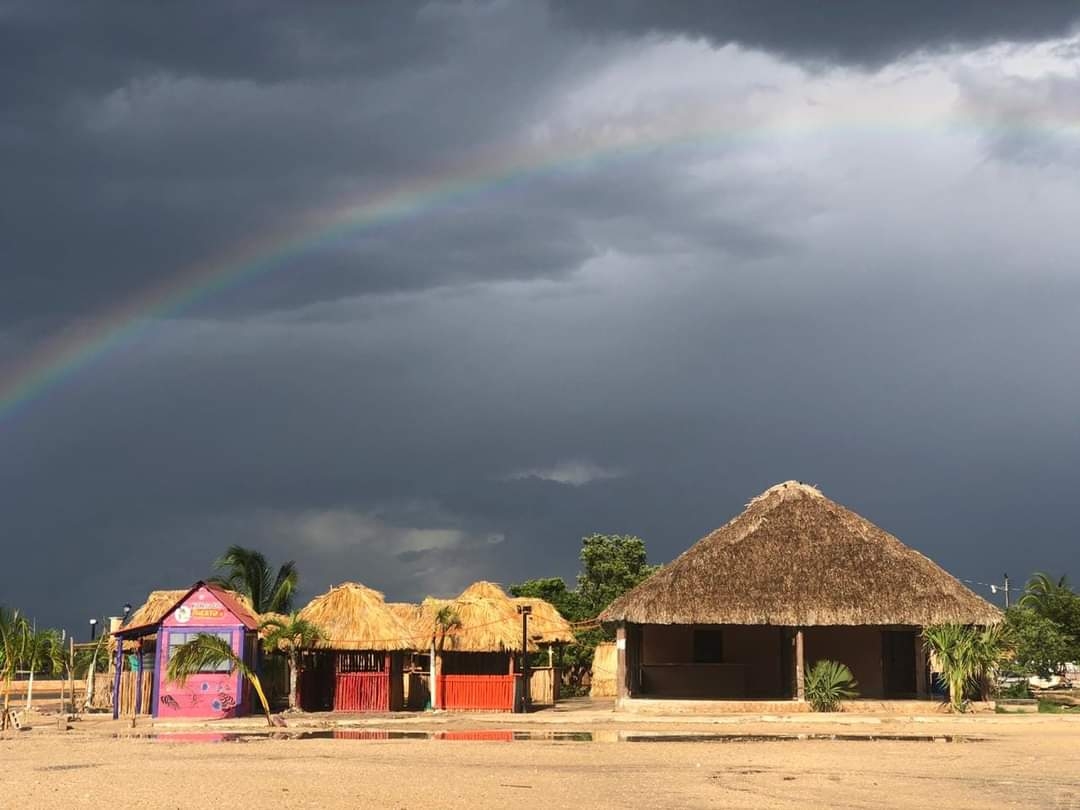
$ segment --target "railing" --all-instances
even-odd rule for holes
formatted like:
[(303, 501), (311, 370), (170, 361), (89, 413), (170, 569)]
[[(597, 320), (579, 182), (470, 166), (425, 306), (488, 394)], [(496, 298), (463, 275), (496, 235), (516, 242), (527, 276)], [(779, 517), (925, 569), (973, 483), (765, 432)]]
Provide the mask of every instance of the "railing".
[(336, 678), (334, 700), (334, 711), (364, 711), (387, 712), (390, 707), (389, 672), (352, 672), (350, 673), (337, 673)]
[(438, 707), (453, 710), (477, 710), (514, 711), (516, 676), (512, 675), (443, 675), (438, 678)]

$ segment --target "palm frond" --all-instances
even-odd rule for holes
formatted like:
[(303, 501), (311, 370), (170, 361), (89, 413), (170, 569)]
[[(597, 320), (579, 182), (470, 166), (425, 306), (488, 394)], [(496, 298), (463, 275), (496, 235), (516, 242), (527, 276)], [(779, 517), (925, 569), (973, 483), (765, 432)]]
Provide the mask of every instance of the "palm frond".
[(192, 676), (204, 670), (215, 668), (223, 664), (228, 664), (230, 672), (238, 672), (252, 685), (258, 696), (268, 723), (272, 725), (268, 701), (258, 676), (233, 650), (229, 642), (215, 635), (200, 633), (193, 639), (175, 650), (168, 664), (166, 672), (168, 680), (178, 683), (182, 683)]

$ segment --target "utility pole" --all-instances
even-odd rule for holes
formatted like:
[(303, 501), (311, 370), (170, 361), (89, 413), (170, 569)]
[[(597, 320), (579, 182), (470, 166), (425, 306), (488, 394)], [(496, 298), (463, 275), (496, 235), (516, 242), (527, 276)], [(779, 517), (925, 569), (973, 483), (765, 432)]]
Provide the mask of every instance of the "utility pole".
[(1004, 575), (1004, 594), (1005, 608), (1009, 610), (1010, 604), (1010, 588), (1009, 577), (1006, 572)]
[(528, 619), (532, 609), (530, 605), (518, 605), (518, 611), (522, 617), (522, 647), (521, 670), (522, 681), (521, 686), (521, 713), (527, 713), (530, 709), (530, 688), (528, 656)]

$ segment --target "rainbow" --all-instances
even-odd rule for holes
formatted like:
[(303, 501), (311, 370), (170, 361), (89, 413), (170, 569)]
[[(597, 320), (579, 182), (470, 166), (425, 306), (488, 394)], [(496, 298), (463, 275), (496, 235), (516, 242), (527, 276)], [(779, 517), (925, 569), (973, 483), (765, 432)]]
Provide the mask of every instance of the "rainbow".
[[(151, 286), (92, 318), (82, 320), (43, 342), (13, 367), (0, 370), (0, 427), (17, 412), (120, 347), (132, 344), (157, 321), (179, 315), (194, 304), (290, 264), (293, 259), (342, 237), (415, 216), (487, 192), (506, 189), (547, 173), (580, 171), (604, 162), (622, 160), (668, 148), (707, 147), (721, 141), (727, 145), (761, 138), (798, 139), (807, 136), (850, 133), (879, 137), (911, 132), (974, 130), (979, 133), (1002, 129), (1031, 129), (1033, 124), (1008, 125), (997, 119), (950, 121), (940, 116), (912, 115), (908, 109), (863, 119), (823, 115), (747, 127), (708, 121), (708, 112), (694, 111), (680, 117), (666, 117), (663, 126), (645, 134), (591, 133), (582, 137), (491, 155), (449, 171), (411, 181), (367, 197), (307, 216), (291, 228), (243, 243), (212, 261), (192, 267), (159, 284)], [(1080, 122), (1051, 114), (1034, 128), (1068, 136), (1080, 135)]]

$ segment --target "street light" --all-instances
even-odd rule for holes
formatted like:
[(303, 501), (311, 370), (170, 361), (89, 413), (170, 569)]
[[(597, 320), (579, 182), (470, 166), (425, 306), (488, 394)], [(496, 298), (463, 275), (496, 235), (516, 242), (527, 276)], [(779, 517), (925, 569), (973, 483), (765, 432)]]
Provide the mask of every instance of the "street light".
[(126, 623), (128, 617), (132, 610), (132, 605), (129, 603), (125, 603), (122, 608), (123, 614), (123, 622)]
[(521, 713), (527, 713), (530, 709), (530, 687), (528, 657), (528, 619), (532, 609), (530, 605), (520, 605), (516, 608), (522, 619), (522, 655), (521, 662), (522, 677), (521, 700)]
[(90, 629), (90, 641), (93, 642), (96, 637), (96, 632), (97, 620), (98, 619), (94, 618), (89, 619)]

